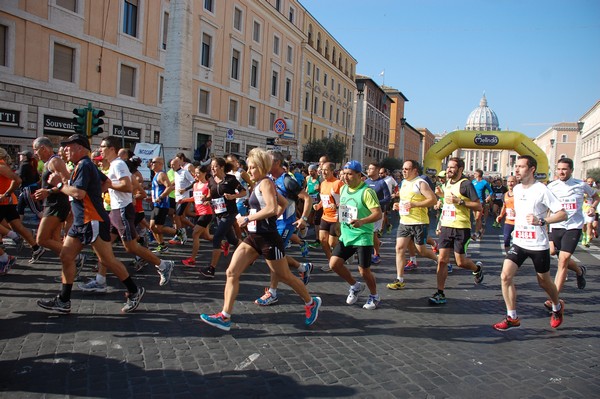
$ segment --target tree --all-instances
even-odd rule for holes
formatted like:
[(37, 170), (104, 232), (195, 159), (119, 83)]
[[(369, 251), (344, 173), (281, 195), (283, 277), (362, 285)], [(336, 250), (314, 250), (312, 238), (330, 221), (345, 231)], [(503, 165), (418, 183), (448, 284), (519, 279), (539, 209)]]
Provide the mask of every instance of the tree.
[(346, 152), (346, 144), (337, 138), (329, 139), (324, 137), (323, 139), (311, 141), (304, 146), (303, 151), (303, 160), (306, 162), (318, 162), (320, 157), (327, 155), (331, 162), (338, 163), (343, 162)]
[(391, 171), (398, 169), (401, 170), (404, 163), (402, 159), (395, 158), (389, 157), (385, 157), (381, 162), (381, 166)]
[(584, 181), (587, 177), (591, 177), (594, 178), (595, 181), (598, 182), (600, 181), (600, 168), (595, 168), (591, 169), (586, 172), (586, 176), (583, 176)]

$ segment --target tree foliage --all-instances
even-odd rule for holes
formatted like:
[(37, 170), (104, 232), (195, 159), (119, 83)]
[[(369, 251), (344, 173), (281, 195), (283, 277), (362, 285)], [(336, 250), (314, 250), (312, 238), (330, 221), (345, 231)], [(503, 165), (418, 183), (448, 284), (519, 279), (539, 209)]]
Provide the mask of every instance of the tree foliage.
[(381, 166), (391, 171), (398, 169), (402, 170), (403, 163), (404, 163), (402, 159), (395, 158), (389, 157), (385, 157), (381, 162)]
[(586, 172), (586, 176), (583, 176), (583, 179), (585, 179), (588, 177), (593, 177), (596, 182), (600, 181), (600, 168), (595, 168), (591, 169)]
[(331, 162), (338, 163), (343, 162), (346, 152), (346, 146), (343, 141), (336, 138), (331, 139), (326, 138), (318, 140), (314, 140), (304, 145), (303, 152), (303, 160), (306, 162), (318, 162), (320, 157), (324, 155), (327, 155)]

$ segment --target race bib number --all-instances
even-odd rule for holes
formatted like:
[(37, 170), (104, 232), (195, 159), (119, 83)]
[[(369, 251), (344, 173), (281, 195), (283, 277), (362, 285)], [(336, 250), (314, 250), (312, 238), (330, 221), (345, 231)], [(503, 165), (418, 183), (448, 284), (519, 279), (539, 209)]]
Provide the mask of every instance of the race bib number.
[(321, 195), (321, 199), (323, 208), (327, 208), (330, 206), (331, 202), (331, 200), (330, 195)]
[(455, 205), (451, 204), (444, 204), (442, 211), (442, 220), (450, 222), (452, 222), (456, 220), (456, 209)]
[(410, 209), (408, 206), (409, 202), (401, 200), (399, 203), (399, 215), (402, 216), (409, 215), (410, 211)]
[(202, 205), (202, 202), (203, 204), (205, 198), (204, 194), (200, 191), (194, 191), (193, 194), (194, 201), (196, 205)]
[(310, 198), (312, 199), (312, 203), (314, 204), (318, 202), (318, 200), (319, 194), (309, 194)]
[(576, 199), (572, 198), (568, 198), (570, 199), (563, 199), (562, 201), (562, 205), (563, 209), (569, 213), (574, 213), (577, 209), (577, 204)]
[(496, 200), (502, 200), (503, 196), (503, 193), (496, 193)]
[(511, 208), (510, 208), (506, 208), (506, 219), (509, 220), (515, 220), (515, 215), (516, 217), (515, 210)]
[[(248, 232), (255, 233), (257, 232), (257, 221), (255, 220), (253, 221), (249, 221), (247, 225)], [(252, 215), (257, 213), (257, 210), (255, 209), (250, 209), (249, 211), (249, 215)]]
[(340, 206), (339, 211), (339, 220), (340, 222), (349, 224), (352, 220), (356, 220), (358, 217), (358, 208), (354, 206), (346, 205), (345, 204)]
[(217, 198), (211, 200), (215, 214), (221, 214), (226, 212), (227, 210), (224, 198)]
[(515, 235), (515, 239), (518, 239), (526, 243), (535, 243), (537, 240), (537, 231), (536, 226), (528, 225), (521, 225), (515, 227), (514, 233)]

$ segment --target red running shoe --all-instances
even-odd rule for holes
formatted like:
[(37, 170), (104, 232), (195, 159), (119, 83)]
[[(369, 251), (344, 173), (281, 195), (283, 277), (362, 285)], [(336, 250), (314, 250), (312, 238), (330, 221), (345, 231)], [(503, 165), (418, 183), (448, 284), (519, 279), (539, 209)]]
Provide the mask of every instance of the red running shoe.
[(221, 248), (225, 257), (227, 257), (229, 253), (230, 246), (229, 242), (225, 242), (227, 241), (221, 243)]
[(561, 309), (557, 312), (552, 312), (551, 318), (550, 320), (550, 324), (552, 328), (556, 328), (560, 326), (562, 324), (564, 311), (564, 301), (560, 300)]
[(195, 259), (194, 259), (190, 257), (190, 258), (182, 260), (182, 263), (186, 266), (191, 267), (195, 267), (196, 264)]
[(506, 316), (502, 321), (493, 325), (493, 328), (500, 331), (505, 331), (512, 328), (519, 328), (520, 326), (520, 321), (518, 317), (514, 319), (509, 316)]

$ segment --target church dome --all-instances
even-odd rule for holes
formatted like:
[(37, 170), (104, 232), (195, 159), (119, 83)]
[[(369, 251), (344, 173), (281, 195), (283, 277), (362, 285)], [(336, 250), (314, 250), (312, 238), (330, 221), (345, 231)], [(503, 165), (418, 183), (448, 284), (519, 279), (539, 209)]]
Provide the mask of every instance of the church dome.
[(489, 108), (487, 104), (487, 100), (484, 93), (478, 108), (474, 109), (470, 114), (468, 118), (466, 123), (465, 130), (488, 131), (496, 131), (500, 130), (499, 125), (498, 118), (496, 114), (493, 110)]

